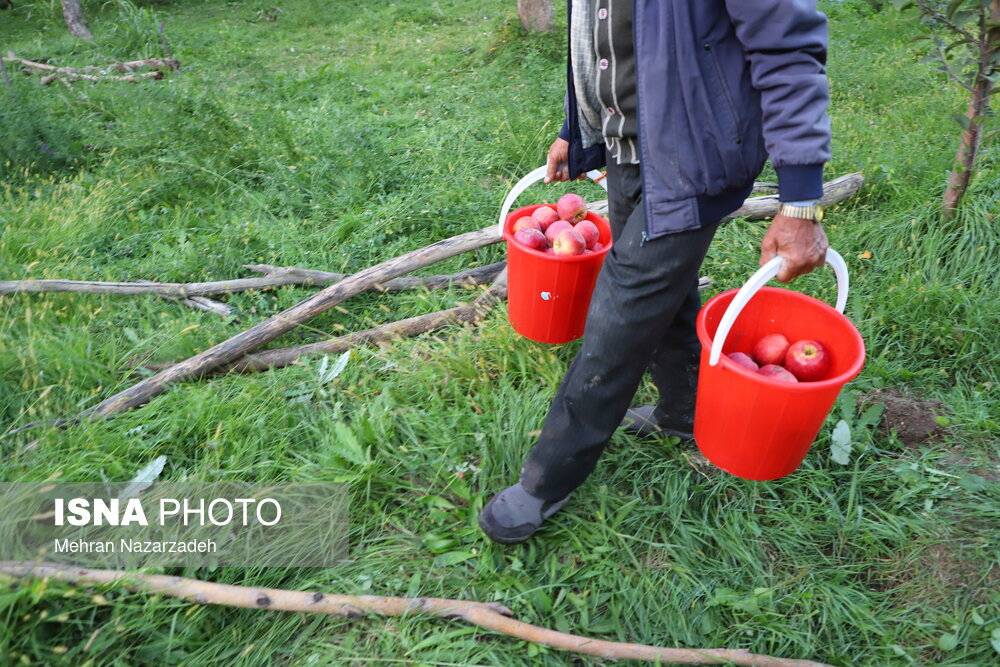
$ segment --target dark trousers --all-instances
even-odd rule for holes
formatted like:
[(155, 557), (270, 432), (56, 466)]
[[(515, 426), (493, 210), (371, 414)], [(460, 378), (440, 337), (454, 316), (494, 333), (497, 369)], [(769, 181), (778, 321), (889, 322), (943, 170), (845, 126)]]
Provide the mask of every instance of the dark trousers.
[(581, 346), (569, 367), (553, 401), (537, 443), (527, 457), (519, 479), (526, 490), (534, 496), (550, 500), (560, 500), (585, 481), (626, 412), (647, 368), (660, 394), (654, 415), (659, 424), (684, 431), (691, 431), (700, 347), (695, 331), (695, 322), (701, 303), (697, 287), (699, 270), (718, 225), (713, 223), (698, 230), (666, 235), (651, 241), (644, 241), (645, 221), (638, 165), (608, 165), (608, 199), (613, 241), (594, 290)]

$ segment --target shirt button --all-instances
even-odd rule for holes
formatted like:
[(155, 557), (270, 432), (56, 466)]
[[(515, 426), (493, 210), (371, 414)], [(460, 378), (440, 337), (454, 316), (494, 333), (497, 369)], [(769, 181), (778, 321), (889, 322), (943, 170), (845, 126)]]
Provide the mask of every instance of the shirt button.
[(607, 70), (609, 65), (609, 61), (606, 59), (601, 59), (599, 62), (599, 68), (602, 70)]
[(617, 113), (616, 112), (615, 108), (611, 107), (608, 107), (607, 109), (607, 113), (610, 115), (614, 115)]
[(598, 13), (598, 17), (600, 20), (604, 20), (607, 18), (608, 14), (608, 10), (605, 8), (601, 8)]

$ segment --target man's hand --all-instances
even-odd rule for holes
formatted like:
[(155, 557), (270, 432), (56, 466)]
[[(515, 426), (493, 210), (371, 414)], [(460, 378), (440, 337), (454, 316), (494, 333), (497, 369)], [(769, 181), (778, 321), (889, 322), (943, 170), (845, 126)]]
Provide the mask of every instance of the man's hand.
[(554, 180), (559, 181), (569, 181), (568, 164), (569, 143), (565, 140), (557, 137), (555, 141), (550, 146), (547, 157), (547, 171), (544, 179), (544, 183), (549, 183)]
[(784, 259), (776, 279), (782, 283), (786, 283), (823, 265), (828, 245), (826, 234), (821, 224), (807, 219), (794, 218), (778, 214), (775, 218), (765, 234), (761, 248), (760, 265), (762, 266), (776, 255), (780, 255)]

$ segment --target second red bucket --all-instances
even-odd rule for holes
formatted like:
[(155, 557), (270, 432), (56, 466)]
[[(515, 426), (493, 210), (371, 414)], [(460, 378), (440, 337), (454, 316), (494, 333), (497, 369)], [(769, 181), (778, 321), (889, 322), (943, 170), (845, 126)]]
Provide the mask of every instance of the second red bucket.
[[(847, 266), (837, 252), (830, 250), (826, 258), (837, 274), (839, 290), (837, 308), (792, 290), (763, 287), (777, 272), (781, 258), (776, 258), (759, 270), (742, 289), (722, 293), (705, 303), (697, 319), (697, 331), (702, 347), (696, 405), (694, 435), (697, 446), (709, 461), (734, 475), (751, 480), (773, 480), (794, 472), (803, 460), (844, 385), (859, 374), (865, 358), (865, 345), (855, 326), (842, 314), (847, 296)], [(757, 339), (771, 333), (782, 333), (790, 342), (806, 338), (819, 340), (833, 357), (828, 377), (814, 382), (791, 383), (758, 375), (742, 368), (724, 355), (733, 352), (749, 353)], [(730, 330), (739, 317), (738, 335)]]
[(568, 256), (555, 256), (525, 247), (515, 241), (510, 228), (519, 217), (528, 215), (542, 204), (520, 208), (506, 215), (510, 203), (529, 185), (544, 177), (544, 167), (524, 177), (509, 194), (502, 215), (502, 235), (507, 243), (508, 299), (508, 318), (513, 328), (520, 334), (536, 342), (549, 343), (567, 343), (582, 336), (593, 290), (604, 259), (612, 244), (610, 225), (606, 219), (592, 212), (585, 217), (597, 226), (602, 249), (591, 254)]

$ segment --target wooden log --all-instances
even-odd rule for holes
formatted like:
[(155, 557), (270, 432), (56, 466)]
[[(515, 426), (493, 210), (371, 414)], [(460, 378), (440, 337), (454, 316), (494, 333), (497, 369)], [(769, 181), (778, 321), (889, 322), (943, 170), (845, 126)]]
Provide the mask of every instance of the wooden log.
[(611, 660), (626, 659), (652, 662), (656, 664), (735, 665), (755, 667), (832, 667), (815, 661), (781, 658), (751, 653), (744, 649), (712, 648), (672, 648), (602, 640), (562, 632), (512, 619), (513, 612), (502, 604), (429, 597), (408, 598), (370, 595), (348, 595), (224, 584), (176, 576), (116, 570), (100, 570), (49, 563), (0, 562), (0, 572), (15, 577), (53, 579), (73, 584), (104, 585), (122, 584), (134, 590), (176, 598), (190, 603), (219, 605), (237, 608), (323, 614), (360, 619), (368, 615), (396, 617), (421, 613), (452, 620), (461, 620), (493, 632), (549, 647)]
[[(158, 283), (150, 281), (120, 282), (82, 281), (56, 279), (36, 280), (0, 281), (0, 295), (20, 293), (64, 292), (98, 294), (137, 295), (152, 294), (179, 299), (220, 295), (292, 285), (316, 286), (330, 284), (346, 279), (350, 274), (335, 273), (291, 267), (283, 267), (261, 264), (244, 267), (265, 274), (261, 277), (197, 283)], [(396, 278), (371, 287), (371, 291), (392, 292), (421, 289), (442, 289), (452, 286), (470, 288), (485, 284), (493, 280), (506, 263), (498, 262), (493, 264), (476, 267), (451, 274)]]
[[(8, 59), (18, 63), (29, 73), (35, 71), (48, 73), (39, 80), (42, 85), (47, 85), (56, 80), (66, 83), (80, 79), (92, 81), (115, 80), (135, 83), (143, 79), (162, 79), (165, 71), (180, 69), (180, 62), (170, 58), (155, 58), (124, 62), (117, 61), (104, 69), (91, 66), (80, 68), (60, 67), (16, 57), (12, 52), (8, 52)], [(151, 67), (154, 71), (135, 74), (137, 70)], [(123, 73), (121, 76), (110, 74), (111, 71)]]
[[(489, 283), (495, 279), (506, 265), (505, 260), (491, 264), (472, 268), (452, 274), (443, 274), (424, 276), (407, 276), (399, 277), (372, 287), (374, 291), (390, 293), (412, 290), (433, 290), (454, 287), (472, 288)], [(299, 280), (298, 284), (313, 285), (329, 284), (345, 279), (350, 274), (345, 274), (292, 267), (283, 267), (265, 264), (248, 264), (243, 267), (270, 276), (281, 276), (289, 280)]]
[(230, 363), (351, 297), (371, 287), (449, 257), (496, 243), (501, 239), (495, 225), (446, 239), (371, 267), (324, 289), (305, 300), (219, 344), (134, 385), (81, 414), (85, 417), (108, 416), (140, 406), (162, 393), (173, 383), (198, 378), (218, 367)]
[[(213, 374), (258, 372), (285, 367), (300, 359), (341, 353), (360, 344), (385, 342), (404, 337), (411, 337), (456, 324), (474, 322), (498, 301), (507, 298), (507, 276), (505, 270), (497, 278), (490, 290), (479, 296), (473, 303), (389, 323), (373, 328), (318, 342), (285, 348), (278, 348), (250, 354), (226, 366), (217, 369)], [(174, 365), (169, 364), (142, 364), (142, 368), (154, 371), (159, 371)], [(712, 282), (709, 277), (700, 277), (699, 290), (705, 290)]]
[(503, 270), (491, 288), (478, 297), (473, 303), (454, 307), (381, 325), (377, 327), (314, 343), (253, 353), (217, 369), (212, 374), (259, 372), (288, 366), (300, 359), (340, 353), (357, 346), (368, 343), (382, 343), (406, 337), (412, 337), (460, 323), (470, 323), (480, 318), (495, 304), (506, 297), (507, 287), (506, 270)]
[[(839, 177), (824, 184), (823, 188), (824, 193), (820, 203), (826, 208), (854, 196), (863, 185), (863, 176), (859, 171)], [(773, 217), (777, 214), (780, 204), (777, 194), (748, 198), (740, 209), (723, 218), (724, 222), (739, 218), (744, 218), (748, 220), (761, 220)]]

